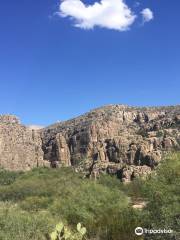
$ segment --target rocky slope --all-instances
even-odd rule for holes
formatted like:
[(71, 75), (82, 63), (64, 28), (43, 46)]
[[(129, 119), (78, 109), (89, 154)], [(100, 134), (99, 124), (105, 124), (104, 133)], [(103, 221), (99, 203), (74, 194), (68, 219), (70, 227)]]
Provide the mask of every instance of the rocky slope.
[(149, 108), (137, 108), (120, 105), (111, 105), (96, 109), (86, 114), (74, 119), (64, 122), (55, 124), (46, 128), (41, 132), (43, 143), (44, 159), (50, 161), (52, 166), (63, 165), (67, 166), (79, 164), (83, 168), (91, 169), (89, 174), (99, 174), (100, 171), (107, 171), (113, 174), (117, 174), (124, 180), (130, 179), (138, 175), (149, 173), (158, 163), (161, 160), (163, 153), (173, 149), (180, 149), (180, 106), (171, 107)]
[(180, 106), (176, 106), (152, 108), (142, 108), (130, 107), (122, 105), (110, 105), (93, 110), (86, 114), (68, 121), (57, 123), (41, 130), (30, 130), (21, 125), (15, 118), (15, 122), (10, 116), (4, 116), (0, 117), (0, 163), (2, 167), (13, 169), (27, 169), (39, 165), (49, 165), (53, 167), (62, 166), (77, 166), (77, 170), (84, 170), (88, 176), (94, 175), (97, 176), (102, 170), (111, 174), (116, 174), (125, 181), (128, 181), (136, 176), (148, 174), (160, 161), (164, 153), (174, 149), (180, 149)]
[(42, 166), (44, 162), (43, 159), (42, 142), (39, 134), (35, 131), (31, 130), (24, 126), (20, 124), (20, 122), (18, 118), (14, 116), (10, 115), (3, 115), (5, 116), (0, 115), (0, 167), (10, 170), (29, 170), (33, 168), (38, 166)]

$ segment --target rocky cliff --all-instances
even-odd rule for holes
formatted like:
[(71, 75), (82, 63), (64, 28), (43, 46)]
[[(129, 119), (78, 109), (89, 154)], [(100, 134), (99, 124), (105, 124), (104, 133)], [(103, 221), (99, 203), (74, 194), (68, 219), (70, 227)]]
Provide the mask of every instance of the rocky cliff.
[(43, 159), (42, 143), (41, 138), (39, 133), (26, 127), (22, 125), (17, 117), (10, 115), (3, 115), (5, 116), (0, 115), (0, 167), (10, 170), (28, 170), (38, 166), (42, 166), (44, 162)]
[(139, 175), (148, 173), (158, 164), (162, 157), (163, 153), (167, 152), (174, 149), (180, 149), (180, 106), (152, 108), (138, 108), (121, 105), (111, 105), (93, 110), (86, 114), (74, 119), (64, 122), (55, 124), (44, 129), (41, 132), (43, 144), (44, 159), (50, 161), (52, 166), (63, 165), (67, 166), (74, 165), (78, 165), (84, 169), (90, 169), (90, 174), (98, 174), (102, 171), (106, 171), (112, 174), (117, 174), (124, 180), (129, 180)]
[(98, 175), (102, 170), (111, 174), (116, 174), (123, 180), (129, 180), (139, 175), (147, 174), (158, 164), (161, 159), (163, 154), (174, 149), (180, 149), (180, 106), (163, 107), (153, 108), (142, 108), (130, 107), (122, 105), (111, 105), (93, 110), (86, 114), (68, 121), (57, 123), (41, 130), (31, 130), (21, 125), (16, 118), (9, 116), (0, 116), (0, 165), (12, 169), (26, 169), (41, 165), (49, 165), (53, 167), (62, 166), (76, 166), (78, 170), (85, 170), (90, 175)]

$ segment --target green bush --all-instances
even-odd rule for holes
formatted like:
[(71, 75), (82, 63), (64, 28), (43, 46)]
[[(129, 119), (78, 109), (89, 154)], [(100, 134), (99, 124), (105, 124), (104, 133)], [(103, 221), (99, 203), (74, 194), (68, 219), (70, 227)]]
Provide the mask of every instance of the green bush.
[(0, 207), (0, 240), (46, 240), (49, 232), (51, 232), (55, 223), (57, 220), (53, 218), (52, 217), (48, 212), (40, 212), (36, 214), (32, 214), (28, 212), (22, 211), (15, 205), (11, 204), (11, 206), (8, 204), (1, 204)]
[(44, 197), (32, 196), (33, 197), (28, 197), (24, 199), (24, 200), (20, 202), (19, 206), (24, 210), (29, 211), (36, 211), (44, 209), (47, 209), (52, 202), (52, 199), (48, 197)]
[(84, 182), (81, 186), (74, 188), (68, 188), (69, 192), (62, 198), (56, 199), (51, 209), (50, 209), (53, 214), (57, 214), (67, 220), (69, 224), (74, 225), (78, 222), (82, 222), (87, 228), (88, 232), (93, 233), (96, 229), (96, 225), (104, 216), (104, 223), (106, 225), (105, 218), (114, 212), (120, 212), (124, 208), (128, 206), (128, 199), (122, 192), (113, 190), (99, 184), (92, 182)]
[[(153, 174), (146, 180), (137, 179), (126, 185), (120, 182), (117, 178), (103, 174), (95, 183), (93, 180), (83, 179), (82, 175), (76, 173), (70, 168), (53, 169), (43, 168), (36, 169), (22, 174), (16, 173), (4, 172), (0, 177), (0, 240), (20, 239), (27, 240), (48, 240), (49, 233), (53, 232), (54, 227), (57, 222), (62, 221), (70, 229), (75, 229), (77, 222), (81, 222), (87, 229), (87, 239), (92, 240), (136, 240), (134, 239), (144, 240), (148, 239), (155, 240), (170, 240), (172, 236), (162, 236), (158, 235), (142, 238), (135, 236), (134, 229), (138, 226), (149, 228), (170, 228), (174, 230), (174, 236), (176, 236), (180, 228), (180, 160), (180, 154), (176, 153), (169, 157), (161, 163)], [(147, 201), (147, 206), (141, 211), (132, 208), (132, 202), (140, 198)]]
[[(149, 216), (148, 221), (143, 224), (149, 228), (153, 228), (157, 229), (159, 228), (164, 229), (164, 228), (168, 229), (172, 229), (174, 232), (174, 237), (178, 234), (180, 227), (180, 217), (179, 219), (180, 213), (180, 154), (177, 153), (172, 155), (162, 162), (159, 166), (157, 170), (156, 174), (152, 175), (151, 179), (144, 183), (142, 194), (147, 198), (149, 202), (146, 210)], [(167, 240), (171, 239), (170, 236), (163, 235), (158, 237), (157, 239)], [(156, 239), (155, 237), (151, 239)]]
[(9, 185), (13, 183), (22, 173), (23, 172), (15, 172), (9, 171), (2, 169), (0, 169), (0, 186), (5, 185)]

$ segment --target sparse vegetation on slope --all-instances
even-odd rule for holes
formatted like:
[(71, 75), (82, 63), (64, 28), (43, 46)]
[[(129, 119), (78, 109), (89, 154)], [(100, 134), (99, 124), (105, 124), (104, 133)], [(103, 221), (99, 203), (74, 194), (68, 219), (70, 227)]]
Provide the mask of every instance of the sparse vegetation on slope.
[[(178, 229), (180, 229), (180, 203), (180, 154), (174, 154), (161, 163), (157, 170), (157, 174), (151, 174), (147, 180), (136, 180), (126, 185), (122, 184), (119, 180), (114, 177), (104, 175), (97, 181), (82, 179), (81, 174), (74, 173), (71, 168), (52, 169), (44, 168), (37, 169), (24, 173), (0, 172), (0, 240), (31, 240), (47, 240), (50, 233), (54, 231), (56, 224), (61, 221), (70, 229), (75, 230), (78, 222), (87, 228), (87, 239), (100, 240), (133, 240), (141, 238), (135, 236), (134, 229), (138, 226), (149, 228), (170, 228), (174, 230), (173, 236), (167, 235), (160, 235), (150, 236), (150, 239), (178, 239)], [(133, 209), (132, 202), (139, 198), (147, 200), (147, 206), (142, 210)], [(143, 239), (149, 239), (146, 235)]]

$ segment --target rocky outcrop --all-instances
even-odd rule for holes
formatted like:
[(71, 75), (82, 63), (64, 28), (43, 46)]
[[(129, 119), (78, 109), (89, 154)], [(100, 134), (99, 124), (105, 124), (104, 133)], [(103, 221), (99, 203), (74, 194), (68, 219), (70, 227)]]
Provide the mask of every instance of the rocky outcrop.
[(39, 133), (33, 130), (31, 130), (24, 126), (20, 124), (20, 122), (18, 118), (14, 116), (10, 115), (0, 116), (0, 167), (10, 170), (27, 170), (31, 169), (35, 167), (42, 166), (44, 163), (43, 159), (42, 142)]
[(70, 157), (70, 151), (65, 138), (61, 133), (58, 133), (56, 136), (57, 152), (57, 162), (61, 163), (64, 166), (71, 166)]
[(180, 150), (180, 106), (163, 107), (153, 108), (142, 108), (130, 107), (122, 105), (111, 105), (93, 110), (86, 114), (68, 121), (56, 123), (46, 128), (38, 130), (33, 130), (21, 125), (18, 119), (12, 116), (0, 116), (0, 166), (10, 169), (26, 170), (41, 165), (56, 167), (59, 166), (73, 166), (81, 170), (86, 172), (86, 175), (98, 177), (100, 172), (107, 172), (110, 174), (115, 174), (124, 181), (128, 181), (131, 179), (140, 175), (147, 175), (161, 160), (163, 154), (174, 149)]
[[(138, 108), (121, 105), (109, 105), (92, 111), (80, 117), (64, 122), (55, 124), (44, 129), (41, 132), (43, 143), (43, 148), (45, 153), (44, 158), (52, 163), (57, 162), (61, 164), (77, 166), (82, 161), (88, 160), (90, 163), (89, 167), (91, 176), (94, 172), (100, 172), (105, 170), (116, 174), (123, 169), (122, 179), (128, 179), (138, 176), (138, 172), (142, 175), (144, 175), (156, 166), (161, 159), (163, 154), (174, 149), (180, 149), (180, 124), (179, 120), (180, 110), (180, 106), (173, 107), (145, 108)], [(126, 171), (124, 166), (129, 166)], [(58, 140), (60, 134), (62, 140)], [(133, 171), (131, 166), (134, 166)]]
[(146, 176), (148, 176), (151, 172), (151, 168), (145, 165), (141, 166), (137, 166), (132, 165), (125, 167), (121, 169), (121, 174), (122, 174), (121, 178), (123, 182), (129, 182), (133, 180), (134, 178), (143, 177), (141, 178), (146, 178)]

